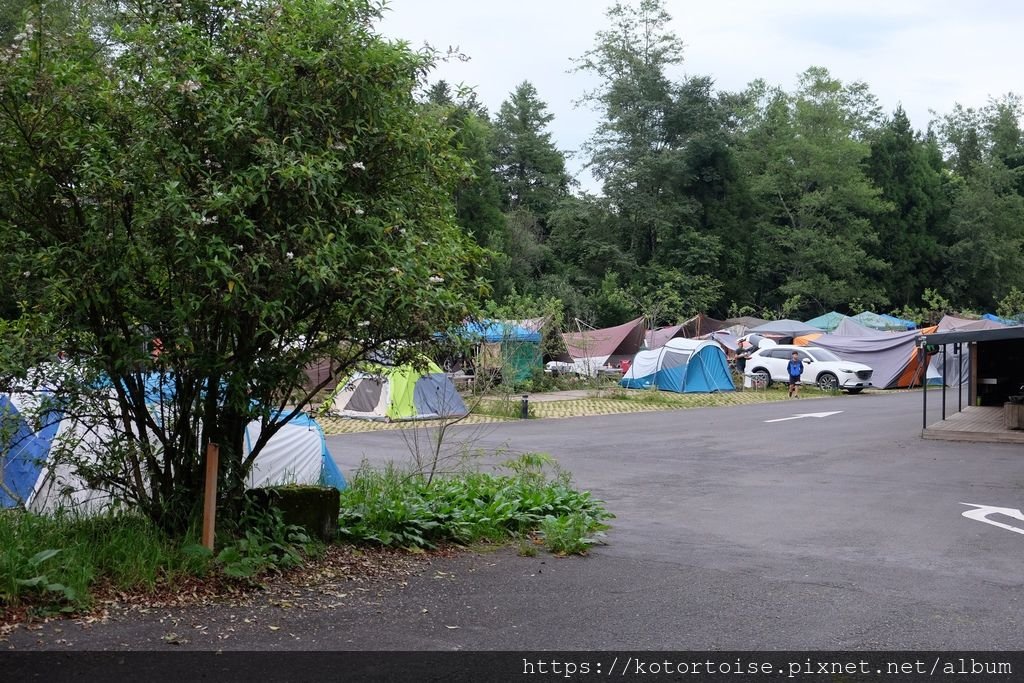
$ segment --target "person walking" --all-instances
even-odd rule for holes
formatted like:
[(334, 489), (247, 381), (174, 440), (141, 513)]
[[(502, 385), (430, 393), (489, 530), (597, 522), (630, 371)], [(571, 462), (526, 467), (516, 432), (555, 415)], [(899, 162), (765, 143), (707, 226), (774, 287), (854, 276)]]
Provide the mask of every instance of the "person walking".
[(792, 398), (794, 397), (799, 398), (799, 389), (801, 380), (801, 376), (804, 368), (803, 364), (800, 359), (797, 351), (793, 351), (791, 358), (787, 366), (789, 377), (789, 397)]

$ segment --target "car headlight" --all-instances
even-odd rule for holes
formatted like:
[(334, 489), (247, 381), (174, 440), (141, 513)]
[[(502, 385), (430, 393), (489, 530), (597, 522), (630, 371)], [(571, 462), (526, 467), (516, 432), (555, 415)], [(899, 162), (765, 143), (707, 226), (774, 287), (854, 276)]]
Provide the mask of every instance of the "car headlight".
[(854, 373), (857, 371), (856, 370), (840, 368), (839, 371), (845, 373)]

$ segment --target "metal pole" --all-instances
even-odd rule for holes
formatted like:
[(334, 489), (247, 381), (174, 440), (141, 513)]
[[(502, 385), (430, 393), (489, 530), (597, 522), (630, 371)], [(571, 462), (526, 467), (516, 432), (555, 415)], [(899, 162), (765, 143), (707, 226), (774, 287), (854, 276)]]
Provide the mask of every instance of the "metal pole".
[(927, 382), (925, 381), (926, 375), (926, 367), (928, 356), (925, 345), (921, 344), (920, 353), (922, 361), (922, 386), (923, 406), (922, 429), (926, 431), (927, 425)]
[(214, 538), (216, 503), (217, 478), (219, 459), (219, 445), (211, 442), (208, 446), (207, 451), (205, 479), (203, 524), (201, 541), (203, 545), (212, 551), (214, 546)]
[(963, 408), (962, 401), (962, 392), (963, 378), (962, 374), (963, 366), (963, 348), (960, 342), (957, 342), (954, 346), (954, 353), (958, 366), (958, 411), (962, 412)]
[(528, 394), (523, 394), (521, 402), (521, 419), (528, 419), (529, 415), (528, 398)]
[(943, 344), (942, 349), (943, 364), (942, 395), (942, 420), (944, 421), (946, 417), (946, 388), (948, 376), (947, 367), (947, 344)]

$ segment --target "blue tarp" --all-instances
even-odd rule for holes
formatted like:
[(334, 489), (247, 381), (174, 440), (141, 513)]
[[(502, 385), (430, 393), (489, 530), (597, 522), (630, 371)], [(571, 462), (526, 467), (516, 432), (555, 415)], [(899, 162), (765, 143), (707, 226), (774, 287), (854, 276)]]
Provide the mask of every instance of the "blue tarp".
[(910, 330), (916, 329), (917, 326), (915, 322), (886, 314), (880, 314), (879, 317), (890, 322), (894, 325), (902, 325), (905, 329)]
[(532, 331), (509, 322), (497, 320), (480, 320), (482, 321), (467, 324), (460, 332), (460, 336), (484, 341), (489, 343), (502, 342), (526, 342), (539, 343), (541, 339), (540, 331)]
[(1020, 322), (1010, 319), (1005, 318), (992, 314), (985, 314), (981, 317), (984, 319), (990, 320), (1006, 326), (1016, 326), (1021, 324)]

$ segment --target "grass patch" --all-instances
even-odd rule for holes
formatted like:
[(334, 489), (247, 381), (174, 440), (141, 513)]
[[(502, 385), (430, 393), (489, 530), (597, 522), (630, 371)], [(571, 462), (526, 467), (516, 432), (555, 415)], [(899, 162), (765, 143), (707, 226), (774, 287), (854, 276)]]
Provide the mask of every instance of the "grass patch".
[[(473, 414), (510, 419), (521, 419), (522, 415), (521, 396), (514, 396), (514, 397), (495, 399), (481, 399), (473, 409)], [(535, 406), (532, 404), (528, 404), (528, 418), (536, 418)]]
[(100, 581), (118, 590), (152, 591), (159, 585), (173, 584), (181, 578), (206, 575), (210, 558), (188, 550), (195, 542), (194, 537), (174, 542), (145, 518), (125, 514), (86, 518), (67, 516), (45, 517), (18, 510), (6, 510), (0, 513), (0, 604), (6, 607), (28, 604), (45, 611), (73, 612), (88, 607), (92, 602), (91, 588)]
[(169, 591), (197, 579), (225, 580), (250, 579), (267, 572), (301, 565), (305, 558), (318, 552), (321, 546), (311, 541), (301, 528), (283, 524), (278, 510), (248, 511), (233, 533), (219, 532), (216, 556), (198, 543), (198, 534), (192, 531), (183, 538), (173, 539), (144, 517), (125, 513), (85, 517), (68, 515), (43, 516), (21, 510), (0, 510), (0, 612), (19, 608), (33, 615), (80, 612), (93, 606), (97, 589), (143, 595)]
[(441, 543), (452, 542), (464, 545), (484, 541), (498, 542), (525, 537), (539, 530), (550, 550), (557, 553), (582, 553), (598, 541), (611, 514), (587, 492), (575, 490), (565, 472), (545, 470), (554, 463), (548, 455), (528, 454), (505, 464), (506, 474), (467, 472), (430, 481), (420, 474), (404, 472), (392, 466), (379, 470), (362, 467), (341, 496), (340, 538), (351, 542), (410, 548), (432, 548)]

